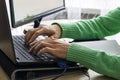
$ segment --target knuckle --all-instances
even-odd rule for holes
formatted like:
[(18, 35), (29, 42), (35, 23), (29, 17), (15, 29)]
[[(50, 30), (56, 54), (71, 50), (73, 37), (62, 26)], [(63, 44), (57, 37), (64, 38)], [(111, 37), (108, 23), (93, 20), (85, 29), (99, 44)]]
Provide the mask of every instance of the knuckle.
[(47, 51), (50, 49), (47, 47), (46, 47), (42, 50)]
[(40, 41), (41, 44), (45, 44), (44, 43), (43, 39), (42, 41)]
[(27, 31), (30, 32), (30, 33), (35, 31), (32, 29), (31, 29)]
[(44, 45), (44, 41), (42, 41), (40, 43), (42, 47)]
[(35, 35), (39, 35), (39, 31), (37, 31), (36, 30)]

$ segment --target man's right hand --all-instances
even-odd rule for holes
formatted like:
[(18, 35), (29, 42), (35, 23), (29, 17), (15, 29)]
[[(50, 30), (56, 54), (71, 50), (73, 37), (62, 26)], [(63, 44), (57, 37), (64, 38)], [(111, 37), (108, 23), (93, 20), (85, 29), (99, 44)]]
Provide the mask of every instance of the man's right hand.
[(26, 34), (25, 35), (25, 42), (26, 44), (30, 44), (32, 42), (40, 35), (45, 35), (49, 37), (59, 38), (60, 34), (61, 34), (61, 30), (59, 26), (57, 25), (53, 25), (49, 26), (43, 25), (45, 26), (40, 26), (37, 28), (35, 28), (28, 30)]

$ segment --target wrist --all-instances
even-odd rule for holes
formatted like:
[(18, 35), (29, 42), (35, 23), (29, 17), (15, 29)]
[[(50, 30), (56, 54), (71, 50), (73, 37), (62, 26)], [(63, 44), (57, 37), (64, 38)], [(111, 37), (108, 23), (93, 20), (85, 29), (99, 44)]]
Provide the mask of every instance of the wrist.
[(59, 25), (55, 24), (53, 24), (52, 27), (55, 32), (55, 33), (54, 37), (57, 38), (59, 38), (61, 34), (61, 29)]

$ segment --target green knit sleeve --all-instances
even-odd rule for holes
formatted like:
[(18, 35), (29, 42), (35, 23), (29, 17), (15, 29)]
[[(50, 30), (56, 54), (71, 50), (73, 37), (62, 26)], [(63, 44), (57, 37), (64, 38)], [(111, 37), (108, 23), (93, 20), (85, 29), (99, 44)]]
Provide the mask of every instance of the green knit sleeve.
[(101, 74), (114, 78), (120, 80), (120, 55), (111, 55), (101, 51), (93, 50), (83, 46), (73, 43), (70, 45), (70, 47), (67, 53), (67, 60), (71, 61), (78, 62), (86, 67), (91, 69)]
[[(61, 32), (61, 37), (66, 37), (75, 39), (80, 40), (100, 39), (104, 39), (105, 36), (107, 36), (115, 34), (119, 32), (120, 32), (120, 8), (116, 8), (118, 9), (113, 10), (106, 15), (104, 16), (100, 16), (100, 17), (88, 20), (75, 22), (69, 23), (55, 23), (57, 24), (61, 27), (62, 33)], [(68, 52), (67, 53), (66, 59), (70, 61), (79, 62), (85, 66), (97, 72), (116, 79), (120, 80), (120, 56), (118, 55), (110, 55), (104, 52), (93, 50), (83, 46), (76, 44), (74, 44), (72, 43), (69, 48)]]
[(116, 8), (118, 9), (113, 10), (107, 14), (108, 15), (98, 17), (93, 19), (88, 20), (80, 21), (69, 23), (56, 23), (59, 24), (62, 30), (61, 37), (66, 37), (75, 39), (79, 40), (83, 40), (98, 39), (104, 39), (105, 36), (107, 36), (115, 34), (119, 32), (120, 32), (120, 8)]

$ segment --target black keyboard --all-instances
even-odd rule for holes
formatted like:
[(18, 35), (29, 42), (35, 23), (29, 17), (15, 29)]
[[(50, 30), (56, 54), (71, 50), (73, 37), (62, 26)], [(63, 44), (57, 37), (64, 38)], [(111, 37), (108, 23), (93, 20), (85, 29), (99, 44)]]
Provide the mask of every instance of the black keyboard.
[[(21, 35), (17, 36), (13, 36), (13, 42), (15, 50), (17, 50), (17, 52), (19, 52), (22, 56), (28, 60), (33, 60), (31, 59), (35, 60), (34, 59), (38, 60), (42, 62), (44, 61), (45, 62), (53, 62), (55, 58), (55, 57), (51, 55), (46, 53), (40, 56), (39, 57), (28, 52), (28, 50), (29, 46), (26, 46), (24, 42), (24, 35)], [(39, 40), (40, 40), (40, 39), (39, 38)]]

